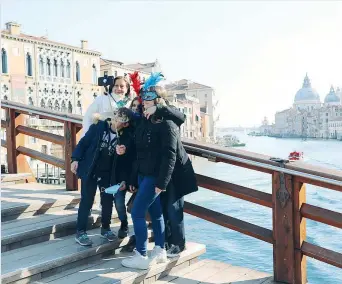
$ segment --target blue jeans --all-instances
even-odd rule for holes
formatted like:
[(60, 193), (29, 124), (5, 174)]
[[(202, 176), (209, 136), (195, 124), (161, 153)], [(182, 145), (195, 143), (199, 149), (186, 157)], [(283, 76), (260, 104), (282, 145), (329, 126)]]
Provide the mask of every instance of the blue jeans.
[(165, 236), (165, 228), (159, 194), (155, 194), (155, 190), (156, 178), (152, 176), (139, 176), (138, 180), (139, 188), (133, 204), (131, 215), (133, 222), (136, 240), (136, 249), (141, 255), (146, 256), (147, 252), (147, 228), (145, 218), (147, 211), (148, 211), (151, 217), (154, 236), (155, 241), (155, 245), (164, 248)]
[(127, 214), (125, 202), (126, 190), (122, 190), (124, 191), (119, 191), (115, 194), (114, 201), (115, 207), (118, 214), (119, 220), (123, 223), (127, 223)]

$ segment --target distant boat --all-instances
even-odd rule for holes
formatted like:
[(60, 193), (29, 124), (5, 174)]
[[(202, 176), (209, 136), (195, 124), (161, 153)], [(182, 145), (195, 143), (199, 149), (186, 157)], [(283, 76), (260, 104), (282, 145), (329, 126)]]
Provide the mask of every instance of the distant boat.
[(291, 161), (295, 161), (303, 159), (303, 152), (300, 152), (294, 151), (290, 153), (288, 159)]
[(221, 145), (219, 146), (230, 147), (241, 147), (246, 146), (246, 143), (241, 143), (237, 137), (233, 135), (225, 135), (222, 137), (218, 137), (216, 144)]

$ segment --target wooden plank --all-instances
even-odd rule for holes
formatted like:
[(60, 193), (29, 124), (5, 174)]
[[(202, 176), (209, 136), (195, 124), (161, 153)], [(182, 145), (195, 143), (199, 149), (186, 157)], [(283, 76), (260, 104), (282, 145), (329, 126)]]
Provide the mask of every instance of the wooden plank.
[(199, 186), (221, 193), (232, 196), (238, 198), (267, 207), (272, 208), (272, 195), (267, 193), (245, 187), (235, 184), (223, 181), (213, 178), (199, 174), (196, 174), (196, 178)]
[(222, 226), (239, 232), (256, 238), (265, 241), (269, 243), (273, 243), (272, 231), (262, 227), (240, 220), (223, 214), (200, 206), (188, 202), (184, 202), (184, 212), (195, 216), (208, 221)]
[(319, 222), (336, 227), (342, 229), (342, 214), (337, 212), (326, 209), (312, 205), (306, 204), (306, 203), (302, 205), (301, 209), (301, 213), (303, 217)]
[(294, 257), (294, 229), (293, 206), (293, 194), (294, 196), (292, 181), (292, 176), (277, 172), (274, 172), (272, 179), (273, 212), (273, 236), (274, 242), (273, 247), (274, 277), (276, 281), (287, 283), (293, 283), (295, 262)]
[(37, 159), (41, 161), (58, 167), (64, 169), (64, 160), (61, 159), (56, 157), (39, 152), (40, 151), (33, 150), (29, 148), (21, 146), (20, 145), (17, 149), (18, 153)]
[[(171, 269), (182, 264), (183, 263), (192, 259), (196, 258), (201, 255), (205, 252), (205, 246), (200, 244), (192, 243), (187, 243), (187, 249), (181, 253), (181, 255), (177, 258), (170, 259), (168, 263), (164, 264), (160, 264), (154, 265), (148, 270), (144, 270), (132, 269), (123, 267), (120, 262), (120, 267), (117, 269), (113, 269), (113, 271), (108, 271), (100, 272), (96, 278), (92, 278), (87, 280), (81, 283), (97, 284), (112, 283), (128, 284), (139, 283), (145, 282), (151, 280), (153, 281), (154, 276), (158, 275), (163, 272)], [(72, 278), (72, 280), (79, 278), (77, 276), (76, 278)], [(74, 282), (70, 282), (75, 284)], [(98, 268), (101, 269), (101, 267)]]
[[(88, 234), (94, 243), (92, 247), (82, 247), (77, 244), (74, 239), (74, 235), (61, 238), (33, 245), (17, 250), (2, 253), (2, 276), (1, 274), (2, 283), (7, 283), (17, 281), (21, 279), (29, 278), (35, 275), (49, 271), (59, 267), (66, 267), (71, 263), (108, 252), (128, 244), (129, 238), (114, 241), (110, 243), (99, 235), (99, 229), (88, 230)], [(117, 233), (119, 226), (113, 226), (112, 230)], [(133, 231), (131, 226), (130, 231)]]
[(16, 181), (25, 180), (33, 175), (30, 173), (20, 173), (18, 174), (1, 174), (1, 182), (11, 182)]
[(8, 122), (8, 126), (6, 129), (6, 141), (10, 141), (11, 142), (7, 144), (7, 158), (8, 172), (11, 173), (17, 173), (17, 165), (16, 138), (16, 132), (15, 128), (16, 128), (15, 122), (16, 116), (15, 110), (9, 108), (6, 112), (6, 121)]
[(301, 209), (306, 201), (306, 186), (295, 178), (294, 177), (293, 190), (293, 203), (294, 225), (294, 237), (295, 259), (295, 281), (293, 282), (300, 284), (307, 284), (307, 267), (306, 256), (302, 254), (301, 247), (303, 242), (306, 238), (306, 220), (301, 213)]
[(296, 178), (300, 181), (300, 182), (305, 183), (311, 184), (319, 187), (326, 188), (337, 191), (342, 192), (342, 186), (332, 184), (321, 181), (310, 180), (312, 179), (297, 176)]
[(80, 128), (82, 125), (82, 117), (81, 115), (58, 112), (44, 108), (35, 106), (31, 106), (22, 103), (5, 100), (1, 100), (1, 108), (8, 109), (13, 109), (17, 111), (15, 112), (21, 113), (27, 115), (39, 115), (40, 120), (41, 119), (46, 119), (54, 121), (63, 123), (66, 121), (68, 121), (76, 123)]
[(72, 153), (76, 146), (76, 137), (77, 133), (75, 124), (69, 122), (65, 122), (64, 124), (65, 150), (65, 163), (66, 185), (66, 189), (69, 190), (77, 190), (78, 188), (78, 179), (75, 174), (74, 175), (71, 171), (71, 159)]
[(342, 254), (322, 247), (309, 243), (308, 243), (304, 241), (301, 249), (304, 255), (318, 260), (340, 268), (342, 268)]
[(204, 260), (199, 260), (199, 261), (184, 268), (175, 272), (173, 272), (171, 271), (167, 276), (163, 277), (159, 280), (156, 281), (155, 284), (165, 284), (171, 282), (171, 281), (183, 276), (186, 274), (198, 269), (204, 266), (208, 263), (208, 260), (206, 259), (202, 259)]
[[(207, 260), (206, 264), (205, 265), (198, 268), (183, 275), (183, 276), (171, 281), (171, 283), (183, 284), (187, 283), (191, 284), (200, 283), (218, 283), (212, 280), (212, 279), (221, 272), (230, 268), (232, 266), (229, 264), (212, 260)], [(228, 283), (230, 282), (230, 278), (226, 278), (225, 280), (224, 278), (224, 283)], [(220, 283), (222, 283), (222, 278)]]
[[(261, 284), (268, 280), (271, 276), (267, 273), (261, 272), (246, 268), (242, 267), (232, 266), (227, 267), (227, 268), (217, 272), (216, 274), (211, 276), (211, 277), (206, 279), (206, 283), (244, 283), (257, 284)], [(197, 279), (188, 275), (184, 275), (184, 279), (197, 280)], [(210, 260), (208, 264), (202, 268), (204, 275), (206, 271), (206, 267), (210, 265)], [(178, 283), (176, 281), (171, 283)], [(182, 281), (179, 282), (182, 283)]]
[(24, 134), (27, 135), (34, 137), (60, 145), (64, 145), (64, 137), (60, 135), (58, 135), (44, 131), (43, 131), (29, 127), (24, 126), (22, 125), (18, 125), (16, 129), (18, 133)]

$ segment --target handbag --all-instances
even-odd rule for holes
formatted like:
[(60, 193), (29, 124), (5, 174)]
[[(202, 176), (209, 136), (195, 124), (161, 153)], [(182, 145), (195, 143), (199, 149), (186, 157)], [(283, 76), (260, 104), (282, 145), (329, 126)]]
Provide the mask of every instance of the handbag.
[[(133, 193), (129, 200), (128, 201), (126, 205), (127, 207), (127, 212), (131, 214), (131, 213), (133, 206), (134, 201), (137, 193)], [(148, 222), (152, 222), (151, 219), (150, 215), (147, 211), (145, 218), (146, 221)]]

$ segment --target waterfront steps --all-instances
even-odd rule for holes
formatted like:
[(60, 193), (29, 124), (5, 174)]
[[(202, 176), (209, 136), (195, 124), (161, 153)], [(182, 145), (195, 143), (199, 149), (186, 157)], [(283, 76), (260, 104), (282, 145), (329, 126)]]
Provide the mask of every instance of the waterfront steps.
[[(135, 270), (122, 267), (121, 260), (125, 257), (130, 257), (131, 253), (120, 252), (122, 248), (129, 243), (129, 237), (109, 243), (100, 236), (100, 230), (101, 218), (98, 211), (94, 210), (89, 218), (89, 228), (88, 233), (94, 243), (92, 247), (80, 247), (74, 240), (76, 225), (78, 192), (68, 192), (53, 185), (46, 185), (31, 183), (9, 185), (2, 189), (1, 203), (6, 205), (2, 210), (2, 216), (11, 216), (10, 220), (2, 222), (1, 233), (2, 248), (1, 283), (58, 283), (62, 284), (91, 283), (198, 283), (222, 283), (267, 284), (273, 283), (272, 278), (267, 274), (210, 260), (199, 260), (198, 257), (204, 254), (206, 250), (205, 245), (188, 242), (187, 249), (177, 258), (172, 259), (167, 263), (152, 266), (150, 270)], [(112, 223), (112, 230), (117, 232), (120, 224), (115, 214), (113, 214)], [(70, 201), (73, 205), (71, 209), (69, 207)], [(131, 225), (130, 232), (134, 230)], [(148, 249), (152, 249), (151, 243)]]

